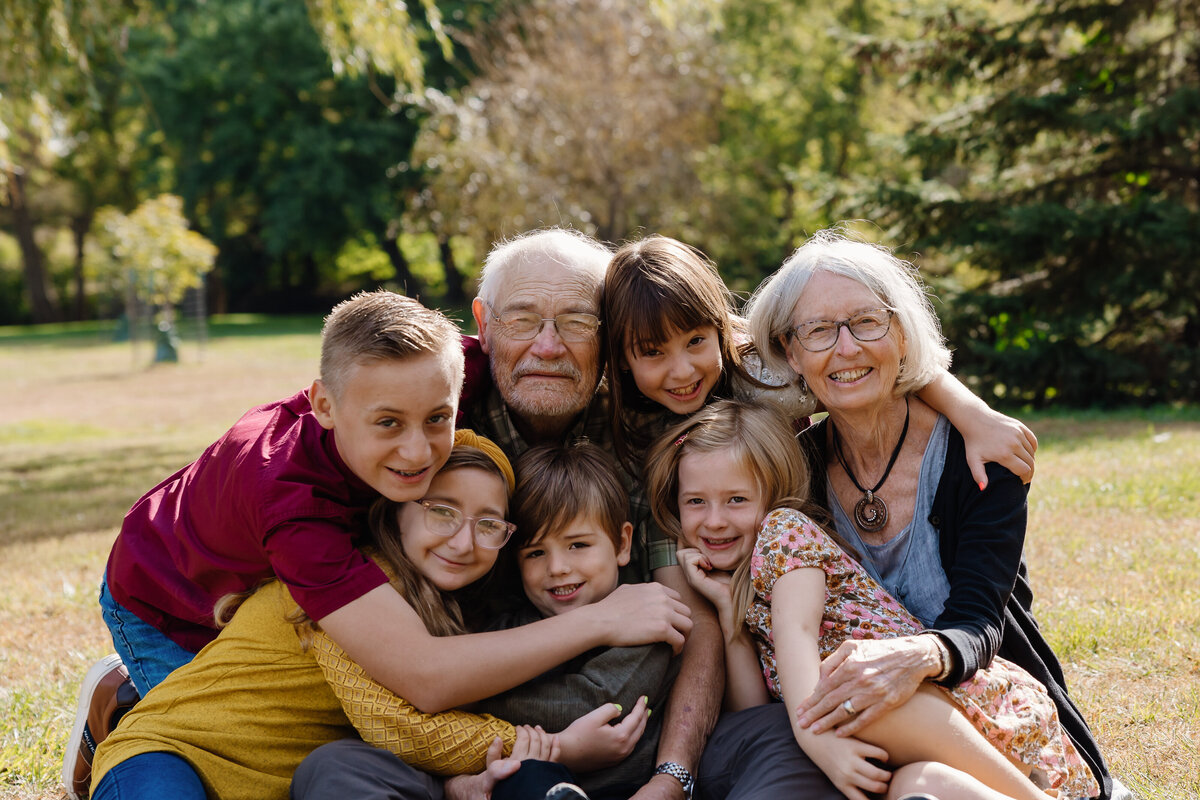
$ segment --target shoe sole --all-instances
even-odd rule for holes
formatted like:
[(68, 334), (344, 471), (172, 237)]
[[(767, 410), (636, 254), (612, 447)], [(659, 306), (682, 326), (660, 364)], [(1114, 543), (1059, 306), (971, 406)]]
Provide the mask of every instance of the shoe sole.
[(83, 746), (83, 730), (86, 724), (93, 694), (101, 679), (115, 668), (124, 663), (118, 654), (110, 654), (92, 665), (83, 681), (77, 706), (75, 720), (64, 756), (62, 774), (62, 785), (69, 800), (80, 800), (88, 796), (78, 794), (73, 791), (74, 775), (75, 766)]

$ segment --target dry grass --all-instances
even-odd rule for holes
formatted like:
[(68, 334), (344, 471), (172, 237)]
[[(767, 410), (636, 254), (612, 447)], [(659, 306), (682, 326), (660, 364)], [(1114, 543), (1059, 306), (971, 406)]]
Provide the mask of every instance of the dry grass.
[[(199, 361), (194, 347), (184, 348), (182, 364), (147, 368), (134, 361), (129, 348), (94, 339), (14, 342), (0, 337), (0, 366), (8, 391), (0, 394), (0, 770), (0, 798), (62, 798), (57, 782), (63, 744), (72, 722), (78, 682), (89, 664), (111, 648), (95, 602), (96, 588), (121, 515), (141, 493), (194, 456), (251, 405), (276, 399), (307, 385), (316, 370), (317, 340), (311, 334), (214, 338)], [(1040, 619), (1065, 666), (1073, 693), (1090, 721), (1115, 772), (1145, 798), (1183, 800), (1200, 794), (1200, 593), (1200, 415), (1194, 410), (1145, 418), (1131, 412), (1078, 419), (1042, 418), (1031, 423), (1043, 441), (1033, 493), (1028, 551)]]

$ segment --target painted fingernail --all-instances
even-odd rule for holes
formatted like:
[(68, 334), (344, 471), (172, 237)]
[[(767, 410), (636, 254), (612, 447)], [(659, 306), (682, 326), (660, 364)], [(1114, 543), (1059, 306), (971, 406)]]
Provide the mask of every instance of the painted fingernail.
[(614, 705), (618, 711), (619, 712), (623, 711), (623, 709), (621, 705), (617, 703), (614, 703)]
[(980, 481), (978, 484), (980, 491), (984, 491), (986, 487), (986, 483), (984, 481)]

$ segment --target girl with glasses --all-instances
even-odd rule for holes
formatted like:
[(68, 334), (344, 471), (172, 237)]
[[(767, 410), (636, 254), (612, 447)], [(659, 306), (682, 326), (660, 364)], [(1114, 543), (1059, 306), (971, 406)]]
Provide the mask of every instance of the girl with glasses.
[[(215, 612), (224, 629), (191, 663), (177, 669), (143, 698), (99, 747), (93, 769), (94, 800), (152, 798), (287, 798), (293, 774), (304, 758), (321, 745), (358, 736), (428, 772), (443, 775), (481, 773), (490, 790), (517, 767), (501, 755), (549, 762), (564, 756), (555, 737), (529, 727), (517, 728), (497, 718), (452, 711), (427, 716), (377, 683), (297, 607), (284, 583), (272, 580), (251, 591), (221, 598)], [(465, 634), (464, 612), (477, 602), (479, 585), (491, 574), (500, 551), (516, 527), (505, 519), (514, 479), (512, 467), (498, 446), (468, 430), (457, 431), (454, 448), (421, 501), (396, 503), (382, 498), (371, 507), (364, 550), (387, 574), (392, 585), (435, 636)], [(440, 796), (440, 784), (429, 776), (428, 793)], [(591, 720), (583, 725), (599, 728), (605, 723)]]

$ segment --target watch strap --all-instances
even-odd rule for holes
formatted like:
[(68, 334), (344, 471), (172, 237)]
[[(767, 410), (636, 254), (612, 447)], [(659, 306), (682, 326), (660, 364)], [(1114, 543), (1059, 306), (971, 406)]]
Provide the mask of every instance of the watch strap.
[(659, 764), (656, 768), (654, 774), (667, 774), (679, 780), (682, 785), (685, 796), (689, 800), (693, 795), (695, 780), (689, 770), (677, 762), (667, 761)]

